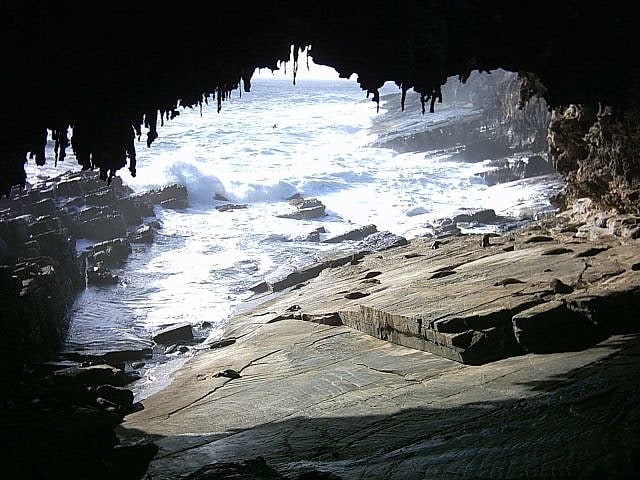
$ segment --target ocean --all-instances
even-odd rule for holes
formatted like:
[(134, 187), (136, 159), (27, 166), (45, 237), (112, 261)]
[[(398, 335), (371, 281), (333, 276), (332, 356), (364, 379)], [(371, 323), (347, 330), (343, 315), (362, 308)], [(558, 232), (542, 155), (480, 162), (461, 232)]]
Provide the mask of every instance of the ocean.
[[(164, 326), (180, 322), (190, 322), (199, 338), (218, 338), (236, 308), (251, 297), (250, 286), (261, 281), (280, 278), (338, 248), (349, 250), (352, 246), (303, 241), (312, 230), (324, 226), (327, 238), (367, 224), (410, 238), (428, 234), (432, 223), (465, 208), (493, 208), (498, 214), (516, 217), (553, 210), (547, 199), (563, 185), (557, 174), (488, 187), (476, 173), (487, 170), (487, 162), (468, 163), (451, 160), (452, 150), (401, 152), (379, 146), (381, 136), (393, 131), (397, 136), (474, 113), (473, 106), (441, 104), (434, 114), (400, 113), (398, 87), (385, 85), (382, 94), (398, 93), (391, 102), (382, 102), (379, 111), (355, 82), (344, 80), (305, 80), (293, 85), (291, 80), (255, 79), (250, 94), (234, 92), (218, 114), (215, 102), (198, 109), (180, 109), (181, 114), (158, 129), (159, 137), (149, 149), (143, 137), (138, 143), (138, 177), (133, 179), (125, 168), (118, 173), (126, 184), (139, 191), (178, 182), (188, 187), (189, 207), (181, 211), (155, 209), (163, 226), (152, 245), (137, 245), (119, 274), (121, 282), (115, 286), (91, 286), (81, 292), (74, 306), (66, 350), (83, 349), (92, 353), (151, 346), (151, 333)], [(141, 370), (142, 379), (132, 386), (138, 400), (165, 386), (171, 372), (198, 351), (196, 347), (185, 353), (164, 354), (160, 348)], [(317, 198), (326, 205), (328, 216), (314, 220), (291, 220), (275, 216), (291, 210), (286, 199), (295, 193)], [(56, 169), (28, 164), (28, 180), (32, 183), (67, 169), (78, 170), (71, 155)], [(231, 203), (246, 204), (248, 208), (222, 212), (216, 210), (215, 194), (225, 196)], [(87, 244), (80, 239), (79, 249)]]

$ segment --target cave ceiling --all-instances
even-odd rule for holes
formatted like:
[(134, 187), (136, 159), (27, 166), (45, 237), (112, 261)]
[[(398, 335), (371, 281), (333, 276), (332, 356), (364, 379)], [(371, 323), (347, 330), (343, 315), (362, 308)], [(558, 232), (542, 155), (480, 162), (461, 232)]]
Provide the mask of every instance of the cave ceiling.
[[(99, 168), (105, 179), (126, 165), (135, 173), (134, 139), (140, 136), (150, 144), (158, 134), (160, 124), (171, 117), (177, 106), (213, 102), (224, 109), (224, 98), (237, 87), (249, 91), (252, 72), (257, 68), (275, 68), (290, 57), (290, 46), (309, 47), (315, 63), (333, 66), (344, 78), (356, 73), (360, 86), (377, 98), (377, 90), (386, 81), (395, 81), (403, 92), (412, 89), (422, 96), (427, 112), (441, 99), (440, 86), (454, 74), (464, 80), (472, 70), (490, 71), (501, 68), (522, 73), (524, 98), (534, 94), (543, 95), (550, 106), (603, 103), (625, 111), (633, 77), (640, 63), (637, 1), (489, 1), (483, 0), (399, 1), (369, 1), (171, 2), (36, 2), (8, 0), (3, 6), (2, 79), (3, 101), (0, 146), (0, 193), (7, 193), (12, 185), (24, 184), (24, 160), (43, 162), (47, 131), (52, 131), (60, 160), (71, 143), (79, 163)], [(306, 68), (301, 55), (298, 68)]]

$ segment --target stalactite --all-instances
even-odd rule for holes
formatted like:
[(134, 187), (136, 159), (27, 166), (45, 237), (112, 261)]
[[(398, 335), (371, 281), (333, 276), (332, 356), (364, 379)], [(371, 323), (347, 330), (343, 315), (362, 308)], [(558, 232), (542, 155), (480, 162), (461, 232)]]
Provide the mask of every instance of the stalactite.
[(69, 145), (68, 130), (68, 126), (64, 126), (52, 129), (52, 138), (54, 141), (54, 152), (55, 166), (57, 167), (58, 163), (63, 161), (66, 156), (66, 149)]
[(147, 139), (146, 143), (148, 148), (150, 147), (154, 140), (158, 138), (157, 127), (157, 123), (158, 111), (154, 109), (154, 110), (145, 114), (145, 127), (148, 128)]

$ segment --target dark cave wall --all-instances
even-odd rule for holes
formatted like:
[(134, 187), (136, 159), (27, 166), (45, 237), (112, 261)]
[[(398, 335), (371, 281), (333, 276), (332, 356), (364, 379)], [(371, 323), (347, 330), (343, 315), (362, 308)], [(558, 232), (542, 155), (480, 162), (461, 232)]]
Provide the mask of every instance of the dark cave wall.
[[(7, 193), (12, 185), (25, 184), (23, 161), (45, 162), (44, 141), (48, 129), (58, 141), (59, 160), (69, 142), (83, 166), (99, 168), (105, 179), (126, 165), (135, 173), (134, 135), (146, 136), (149, 145), (158, 134), (158, 124), (173, 117), (177, 104), (195, 105), (204, 100), (221, 103), (233, 88), (250, 88), (250, 76), (256, 67), (275, 67), (278, 61), (289, 58), (289, 45), (310, 46), (315, 62), (333, 66), (345, 77), (355, 72), (363, 89), (375, 93), (385, 80), (394, 80), (403, 91), (413, 89), (420, 93), (427, 111), (443, 98), (440, 87), (452, 74), (466, 79), (472, 70), (489, 71), (500, 67), (521, 73), (523, 98), (541, 94), (549, 106), (561, 108), (569, 104), (610, 105), (615, 118), (632, 108), (628, 94), (635, 86), (632, 73), (640, 68), (640, 59), (632, 47), (640, 43), (640, 30), (636, 25), (640, 8), (635, 1), (539, 1), (523, 3), (504, 0), (353, 1), (298, 2), (290, 0), (267, 2), (212, 2), (166, 6), (149, 2), (108, 2), (89, 12), (81, 2), (7, 0), (3, 6), (2, 28), (3, 108), (0, 112), (0, 193)], [(617, 149), (598, 158), (609, 165), (616, 180), (576, 185), (576, 189), (611, 188), (607, 202), (629, 209), (633, 203), (625, 191), (638, 181), (637, 165), (620, 154), (635, 151), (609, 122), (604, 128), (598, 150)], [(581, 182), (583, 177), (559, 163), (570, 182)], [(558, 158), (562, 157), (563, 143), (559, 136), (555, 144)], [(633, 129), (633, 114), (620, 129)], [(74, 127), (74, 138), (68, 139), (68, 126)], [(608, 131), (617, 139), (610, 142)]]

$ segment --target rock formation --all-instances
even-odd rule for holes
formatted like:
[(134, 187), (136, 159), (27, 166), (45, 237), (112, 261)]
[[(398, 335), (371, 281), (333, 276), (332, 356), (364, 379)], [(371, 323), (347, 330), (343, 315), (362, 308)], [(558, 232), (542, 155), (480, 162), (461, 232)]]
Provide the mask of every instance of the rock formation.
[[(103, 5), (92, 17), (72, 2), (48, 2), (44, 6), (12, 0), (3, 8), (3, 83), (6, 94), (0, 121), (0, 191), (6, 195), (13, 185), (25, 185), (24, 162), (29, 158), (42, 165), (46, 160), (47, 130), (52, 134), (55, 162), (64, 160), (66, 148), (71, 146), (83, 168), (97, 168), (105, 181), (128, 163), (133, 176), (136, 172), (135, 138), (144, 135), (149, 146), (158, 135), (158, 126), (179, 114), (178, 106), (197, 106), (212, 100), (221, 109), (223, 100), (237, 87), (249, 91), (254, 68), (275, 68), (280, 61), (289, 59), (290, 45), (294, 45), (293, 79), (299, 66), (299, 49), (309, 45), (315, 62), (333, 66), (343, 77), (357, 72), (359, 85), (378, 101), (378, 89), (387, 79), (397, 82), (404, 98), (409, 90), (417, 91), (424, 109), (432, 111), (443, 96), (441, 85), (453, 74), (466, 80), (473, 70), (490, 71), (500, 67), (520, 73), (522, 101), (540, 95), (561, 114), (570, 103), (599, 117), (587, 140), (594, 154), (576, 157), (562, 168), (572, 184), (569, 195), (585, 192), (599, 199), (602, 188), (608, 189), (603, 202), (632, 210), (638, 168), (626, 154), (635, 151), (633, 136), (624, 135), (638, 125), (633, 112), (640, 59), (630, 51), (630, 46), (639, 44), (638, 5), (629, 1), (558, 2), (540, 0), (530, 4), (525, 16), (519, 5), (503, 0), (490, 4), (476, 0), (383, 2), (283, 2), (250, 5), (209, 3), (193, 12), (180, 6), (148, 7), (143, 3), (123, 10), (115, 4)], [(580, 164), (595, 166), (605, 179), (597, 182), (576, 171)], [(565, 147), (558, 140), (556, 153), (561, 156)]]

